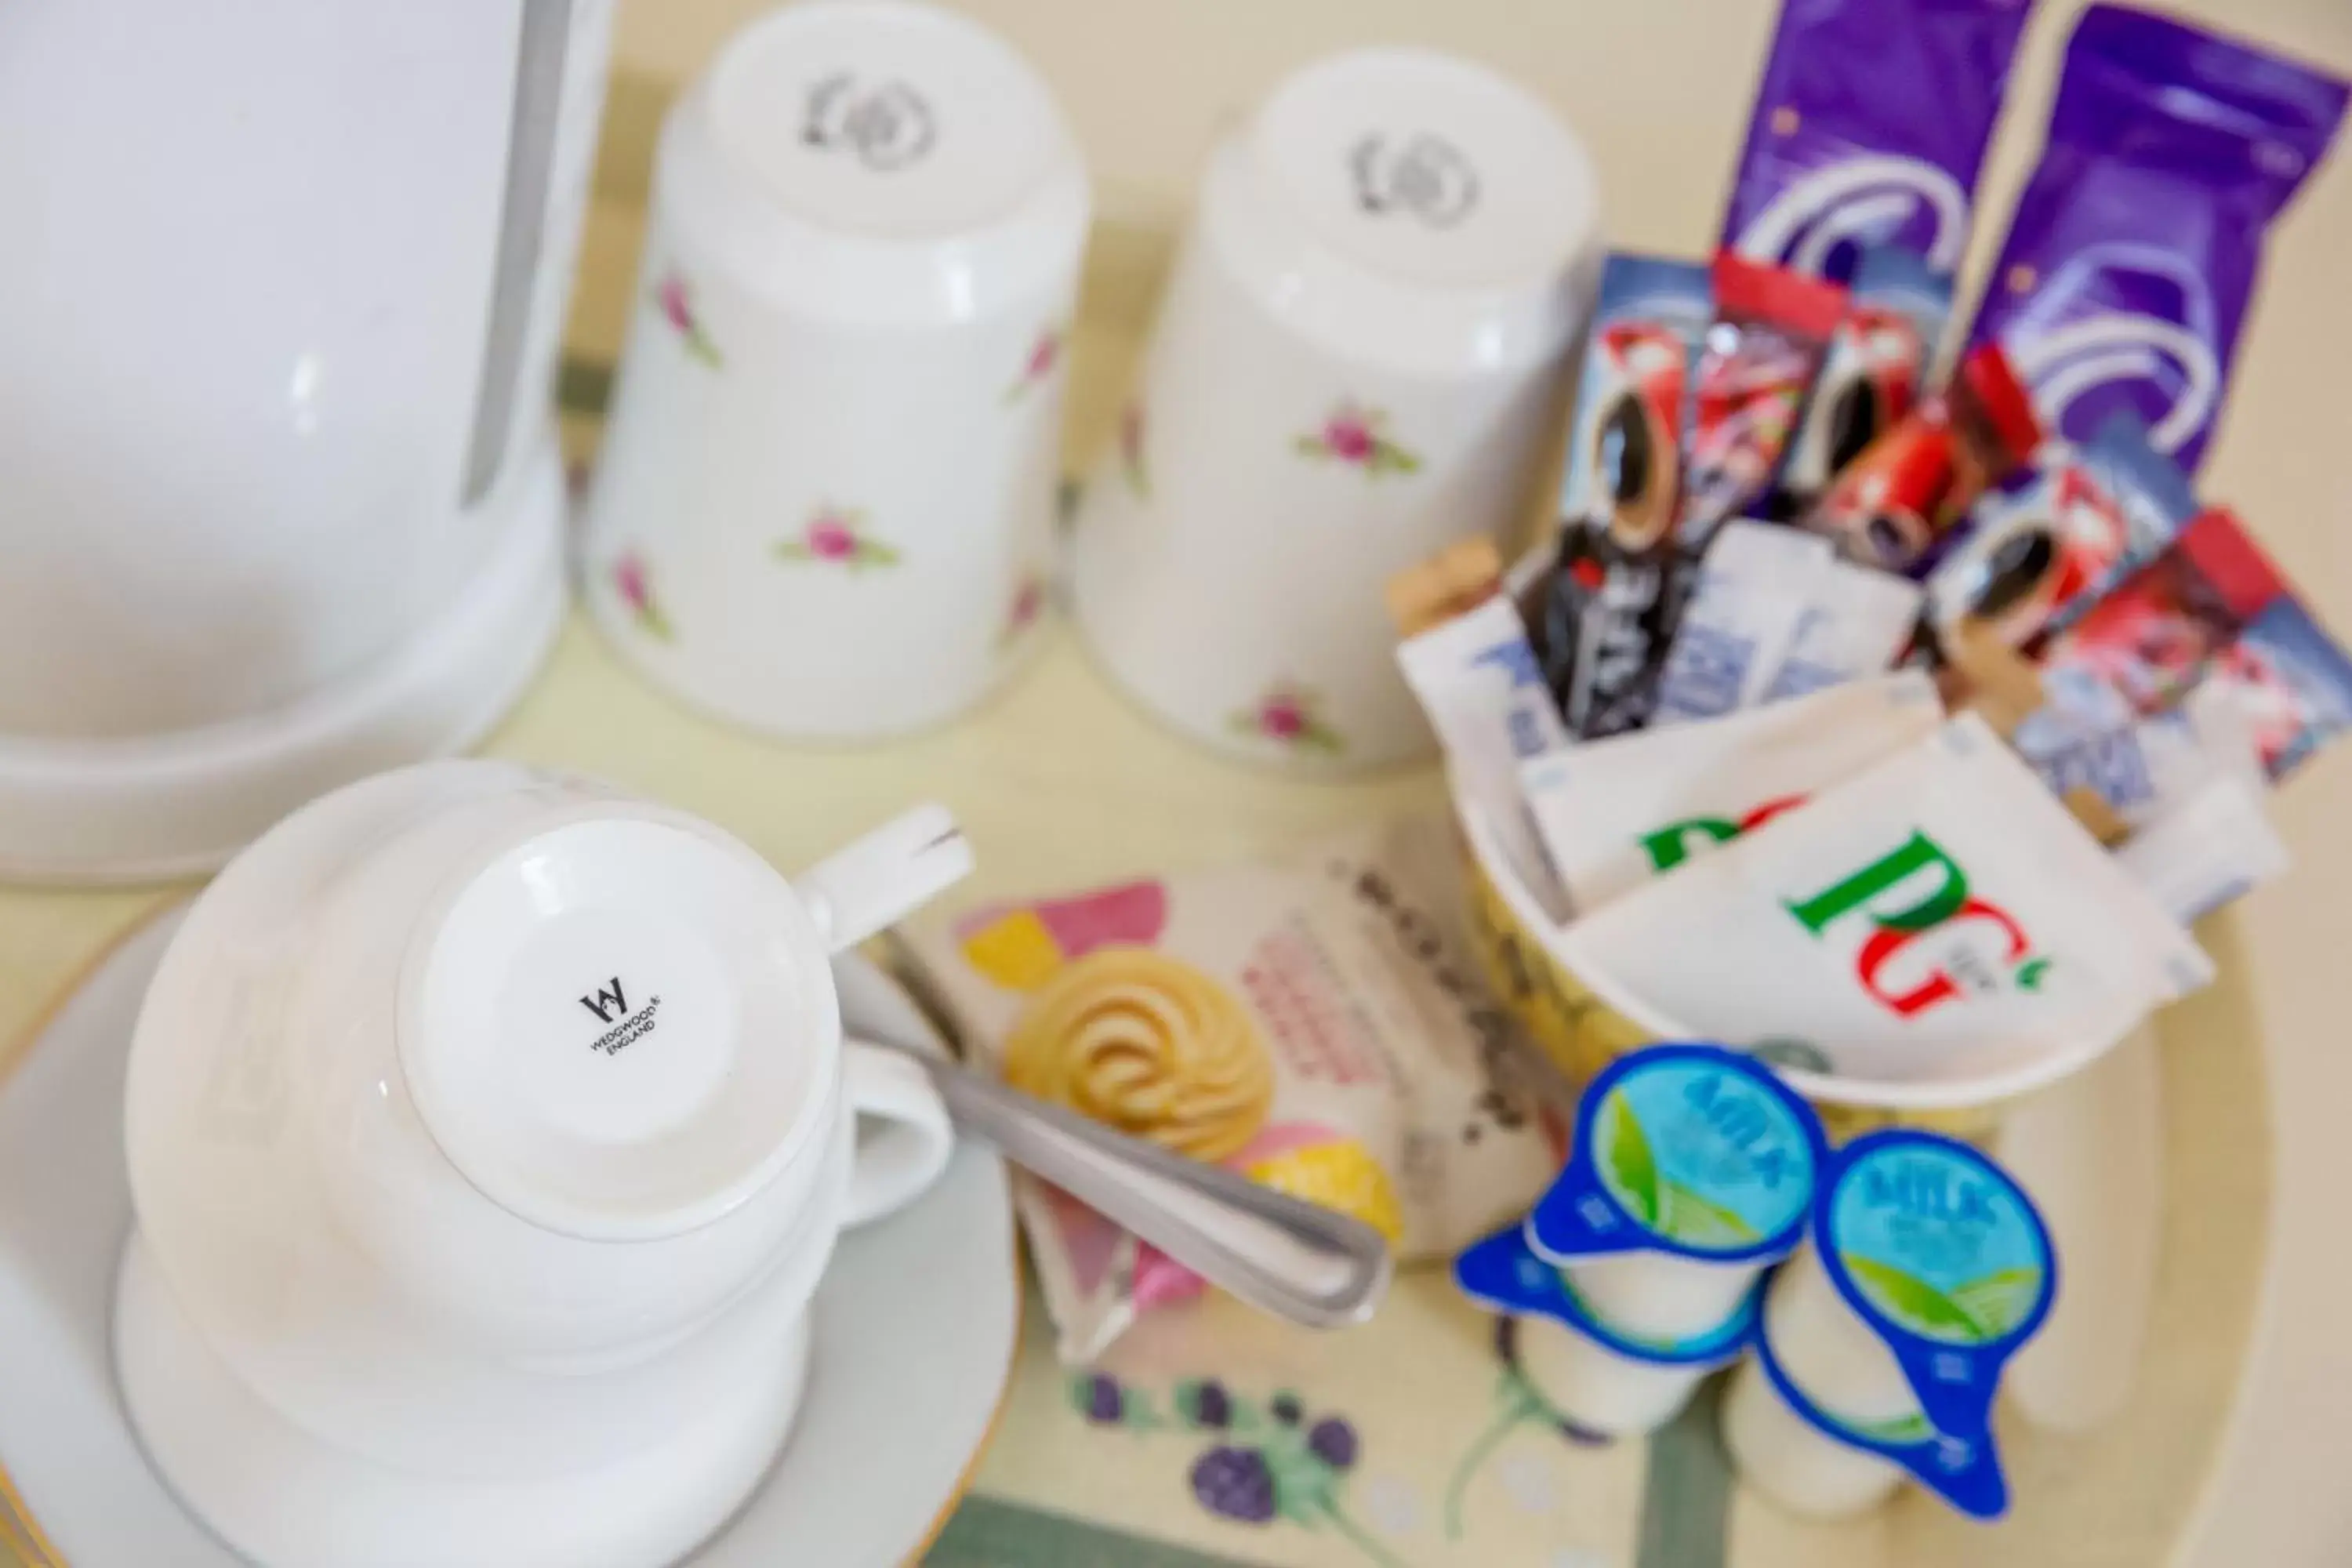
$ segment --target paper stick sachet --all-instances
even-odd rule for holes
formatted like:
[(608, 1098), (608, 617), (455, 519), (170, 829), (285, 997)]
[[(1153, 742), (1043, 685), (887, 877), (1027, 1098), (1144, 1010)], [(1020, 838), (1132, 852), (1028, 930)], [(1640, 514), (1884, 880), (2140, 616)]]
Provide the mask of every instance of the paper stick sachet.
[(1806, 531), (1744, 520), (1725, 526), (1708, 552), (1661, 677), (1653, 724), (1666, 724), (1717, 715), (1812, 691), (1890, 669), (1914, 636), (1920, 600), (1919, 586), (1901, 577), (1836, 559), (1827, 539)]
[(1815, 791), (1838, 783), (1932, 733), (1943, 717), (1931, 679), (1912, 669), (1850, 683), (1807, 697), (1717, 718), (1573, 744), (1529, 762), (1521, 773), (1525, 794), (1575, 918), (1582, 920), (1629, 891), (1801, 804)]
[(1557, 918), (1561, 913), (1555, 881), (1521, 795), (1518, 774), (1523, 761), (1563, 745), (1568, 737), (1515, 604), (1500, 589), (1500, 563), (1491, 544), (1481, 539), (1454, 549), (1390, 584), (1391, 614), (1409, 635), (1397, 652), (1402, 671), (1440, 740), (1454, 785), (1492, 827), (1522, 884), (1537, 891)]
[(1817, 535), (1762, 521), (1736, 521), (1722, 527), (1702, 561), (1696, 586), (1682, 615), (1659, 682), (1653, 727), (1724, 715), (1759, 703), (1778, 673), (1805, 615), (1816, 580), (1830, 567), (1832, 553), (1829, 541)]
[(1835, 558), (1808, 584), (1807, 601), (1787, 648), (1762, 698), (1767, 702), (1800, 696), (1889, 669), (1914, 638), (1921, 599), (1919, 584), (1882, 571)]
[(2291, 861), (2290, 852), (2265, 812), (2263, 793), (2240, 779), (2223, 778), (2212, 781), (2138, 829), (2115, 853), (2116, 860), (2183, 924), (2199, 920), (2284, 873)]
[(1794, 1045), (1821, 1070), (1881, 1081), (1932, 1077), (1939, 1064), (1975, 1055), (2015, 1076), (2054, 1078), (2105, 1048), (2154, 1007), (2210, 981), (2211, 963), (2163, 906), (2098, 845), (1979, 718), (1966, 714), (1849, 780), (1570, 924), (1560, 940), (1561, 960), (1601, 992), (1687, 1033), (1740, 1047)]

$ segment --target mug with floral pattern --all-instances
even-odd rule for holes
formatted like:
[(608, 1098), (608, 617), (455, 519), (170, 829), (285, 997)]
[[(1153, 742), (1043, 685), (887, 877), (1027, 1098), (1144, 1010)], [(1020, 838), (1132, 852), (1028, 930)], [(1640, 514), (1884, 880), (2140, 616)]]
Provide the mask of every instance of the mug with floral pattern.
[[(949, 719), (993, 689), (1033, 647), (1050, 577), (1066, 341), (1089, 206), (1087, 181), (1056, 106), (1026, 62), (977, 25), (940, 11), (820, 2), (776, 13), (740, 32), (673, 110), (662, 140), (643, 273), (583, 533), (584, 603), (610, 642), (630, 662), (696, 707), (782, 735), (856, 739), (908, 731)], [(889, 112), (859, 113), (862, 94), (886, 100)]]

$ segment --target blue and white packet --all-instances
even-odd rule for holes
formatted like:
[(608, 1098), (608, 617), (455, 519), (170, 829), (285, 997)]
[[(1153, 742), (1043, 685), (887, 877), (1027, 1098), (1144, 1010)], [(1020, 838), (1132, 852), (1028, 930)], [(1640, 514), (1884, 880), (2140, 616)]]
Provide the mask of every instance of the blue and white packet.
[(2057, 1264), (2047, 1229), (2023, 1189), (1983, 1154), (1958, 1141), (1922, 1131), (1892, 1130), (1865, 1134), (1842, 1149), (1814, 1205), (1813, 1242), (1828, 1280), (1847, 1307), (1887, 1347), (1920, 1406), (1920, 1418), (1878, 1426), (1852, 1426), (1821, 1410), (1793, 1382), (1762, 1334), (1758, 1339), (1759, 1358), (1776, 1390), (1800, 1417), (1834, 1439), (1887, 1458), (1963, 1512), (1988, 1519), (2005, 1511), (2008, 1495), (1991, 1434), (1991, 1405), (2003, 1366), (2045, 1321), (2058, 1285)]
[(1595, 1077), (1580, 1100), (1569, 1163), (1531, 1211), (1524, 1229), (1530, 1247), (1548, 1261), (1564, 1263), (1617, 1253), (1647, 1252), (1717, 1264), (1769, 1263), (1785, 1256), (1801, 1242), (1828, 1152), (1818, 1120), (1811, 1107), (1763, 1063), (1717, 1046), (1675, 1042), (1647, 1047), (1617, 1058)]
[(1758, 703), (1776, 676), (1811, 601), (1811, 584), (1830, 565), (1833, 545), (1825, 536), (1759, 521), (1737, 520), (1720, 528), (1701, 561), (1696, 588), (1681, 616), (1660, 679), (1652, 725), (1717, 717)]
[(1810, 598), (1761, 700), (1771, 702), (1801, 696), (1890, 670), (1914, 638), (1921, 599), (1920, 586), (1907, 578), (1842, 559), (1833, 559), (1813, 581)]
[(2124, 712), (2105, 723), (2077, 722), (2057, 703), (2026, 717), (2011, 742), (2053, 793), (2064, 800), (2079, 789), (2095, 793), (2126, 826), (2137, 830), (2187, 805), (2217, 782), (2234, 781), (2250, 785), (2259, 801), (2264, 782), (2256, 741), (2244, 703), (2210, 675), (2181, 701), (2154, 716), (2140, 718)]

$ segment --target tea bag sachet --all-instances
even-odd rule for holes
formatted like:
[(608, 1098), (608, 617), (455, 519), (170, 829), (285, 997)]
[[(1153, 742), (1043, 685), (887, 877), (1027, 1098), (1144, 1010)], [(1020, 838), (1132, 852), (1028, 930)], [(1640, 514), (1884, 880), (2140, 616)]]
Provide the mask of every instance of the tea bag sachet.
[(1578, 743), (1528, 762), (1521, 775), (1529, 807), (1576, 918), (1586, 917), (1631, 889), (1802, 803), (1814, 791), (1842, 781), (1933, 731), (1943, 714), (1930, 678), (1912, 669), (1849, 683), (1813, 695), (1714, 718)]
[(1841, 784), (1567, 927), (1560, 957), (1576, 973), (1686, 1034), (1750, 1047), (1766, 1043), (1817, 1069), (1878, 1082), (1998, 1076), (2055, 1077), (2118, 1037), (2151, 1008), (2209, 982), (2211, 963), (2160, 904), (2101, 847), (1979, 717), (1965, 714)]

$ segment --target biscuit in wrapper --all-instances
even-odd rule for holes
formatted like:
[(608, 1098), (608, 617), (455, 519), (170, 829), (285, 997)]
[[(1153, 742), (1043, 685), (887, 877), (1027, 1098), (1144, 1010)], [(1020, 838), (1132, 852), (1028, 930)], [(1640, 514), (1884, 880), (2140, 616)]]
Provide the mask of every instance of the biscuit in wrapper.
[(1023, 1008), (1002, 1045), (1002, 1075), (1011, 1086), (1192, 1158), (1214, 1163), (1239, 1153), (1265, 1123), (1275, 1087), (1271, 1055), (1254, 1020), (1235, 994), (1193, 966), (1147, 947), (1113, 945), (1077, 957), (1046, 975)]
[[(1389, 1237), (1403, 1260), (1445, 1256), (1526, 1208), (1556, 1173), (1572, 1113), (1573, 1092), (1526, 1047), (1480, 984), (1460, 920), (1457, 852), (1447, 820), (1434, 814), (1344, 834), (1284, 861), (1144, 879), (1076, 895), (991, 904), (954, 918), (922, 917), (901, 934), (929, 996), (950, 1015), (974, 1060), (1022, 1089), (1145, 1139), (1364, 1220)], [(1088, 1363), (1148, 1311), (1201, 1293), (1198, 1278), (1045, 1184), (1015, 1172), (1015, 1200), (1066, 1362)]]

